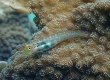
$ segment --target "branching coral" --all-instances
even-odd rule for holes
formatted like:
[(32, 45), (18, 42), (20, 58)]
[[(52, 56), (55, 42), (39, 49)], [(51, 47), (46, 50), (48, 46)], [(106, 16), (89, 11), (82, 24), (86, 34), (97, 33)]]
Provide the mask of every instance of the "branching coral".
[[(76, 30), (87, 31), (91, 34), (90, 35), (89, 39), (85, 38), (79, 38), (81, 37), (69, 39), (60, 43), (46, 53), (44, 53), (39, 59), (35, 54), (27, 55), (23, 54), (23, 52), (19, 50), (8, 60), (9, 64), (4, 68), (0, 74), (0, 78), (2, 79), (11, 80), (18, 80), (22, 79), (27, 80), (109, 80), (110, 78), (110, 26), (109, 24), (110, 20), (110, 14), (109, 16), (110, 10), (110, 1), (108, 0), (102, 1), (104, 0), (98, 0), (92, 3), (86, 3), (82, 2), (75, 5), (75, 1), (71, 0), (67, 1), (63, 0), (34, 0), (30, 0), (29, 5), (34, 13), (38, 16), (39, 19), (35, 21), (38, 26), (43, 28), (40, 32), (35, 34), (32, 39), (31, 43), (33, 43), (33, 40), (39, 40), (39, 38), (45, 37), (52, 34), (57, 34), (55, 33), (71, 30)], [(81, 0), (86, 2), (88, 0)]]

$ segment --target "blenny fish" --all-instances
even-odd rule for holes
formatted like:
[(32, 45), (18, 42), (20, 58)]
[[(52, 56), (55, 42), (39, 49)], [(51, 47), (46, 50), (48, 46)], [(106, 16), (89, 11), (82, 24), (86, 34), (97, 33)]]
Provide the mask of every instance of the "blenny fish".
[(30, 54), (34, 53), (38, 55), (39, 56), (43, 53), (47, 52), (48, 50), (52, 48), (59, 43), (67, 39), (75, 37), (81, 37), (88, 38), (89, 37), (89, 33), (88, 32), (80, 31), (66, 31), (64, 32), (60, 32), (56, 34), (51, 35), (47, 37), (45, 37), (36, 41), (35, 41), (32, 43), (24, 45), (23, 50), (25, 54)]

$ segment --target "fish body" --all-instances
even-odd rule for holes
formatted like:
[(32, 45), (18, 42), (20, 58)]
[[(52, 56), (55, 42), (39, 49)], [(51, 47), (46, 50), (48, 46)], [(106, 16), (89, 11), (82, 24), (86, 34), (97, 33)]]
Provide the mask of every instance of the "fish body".
[(75, 37), (81, 37), (88, 38), (89, 37), (89, 33), (82, 31), (65, 31), (67, 32), (62, 32), (48, 36), (49, 37), (44, 37), (44, 38), (39, 40), (34, 43), (29, 44), (25, 45), (24, 50), (25, 53), (28, 54), (36, 53), (38, 56), (40, 52), (40, 54), (46, 52), (50, 49), (52, 48), (59, 43), (67, 39)]

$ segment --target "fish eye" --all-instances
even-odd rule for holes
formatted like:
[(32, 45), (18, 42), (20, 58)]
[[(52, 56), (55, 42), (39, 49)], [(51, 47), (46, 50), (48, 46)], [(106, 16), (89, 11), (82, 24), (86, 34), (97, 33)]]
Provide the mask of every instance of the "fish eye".
[(29, 50), (31, 50), (30, 46), (28, 49)]

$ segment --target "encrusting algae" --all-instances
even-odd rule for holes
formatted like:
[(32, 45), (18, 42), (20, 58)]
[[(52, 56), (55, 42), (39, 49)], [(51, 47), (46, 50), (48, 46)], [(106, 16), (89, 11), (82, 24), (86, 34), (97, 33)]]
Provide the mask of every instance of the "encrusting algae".
[[(63, 80), (109, 80), (110, 78), (110, 27), (110, 23), (109, 25), (110, 19), (110, 14), (109, 16), (110, 10), (110, 1), (108, 0), (76, 0), (29, 0), (23, 3), (23, 4), (27, 5), (36, 16), (35, 18), (35, 22), (36, 24), (39, 28), (39, 32), (37, 32), (33, 35), (32, 39), (29, 44), (33, 44), (37, 41), (41, 40), (45, 38), (46, 38), (50, 40), (53, 40), (48, 37), (55, 34), (60, 33), (79, 30), (84, 32), (85, 31), (89, 32), (90, 36), (87, 38), (82, 37), (84, 38), (78, 36), (77, 38), (75, 37), (62, 41), (54, 47), (45, 53), (40, 57), (36, 56), (36, 54), (25, 55), (24, 52), (16, 51), (14, 55), (8, 59), (8, 65), (1, 71), (0, 75), (0, 79), (11, 80)], [(16, 2), (21, 3), (19, 1), (15, 0)], [(23, 8), (18, 8), (21, 9)]]

